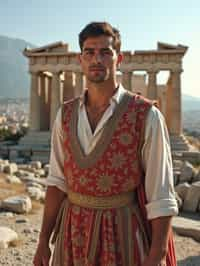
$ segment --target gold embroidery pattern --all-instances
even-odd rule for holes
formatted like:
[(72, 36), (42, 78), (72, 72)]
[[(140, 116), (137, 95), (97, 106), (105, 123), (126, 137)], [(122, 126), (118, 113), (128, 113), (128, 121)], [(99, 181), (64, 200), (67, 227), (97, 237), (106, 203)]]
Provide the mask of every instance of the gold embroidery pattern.
[(128, 113), (127, 116), (127, 121), (131, 124), (135, 124), (136, 118), (136, 112), (134, 111), (132, 111)]
[(85, 176), (81, 176), (80, 175), (79, 180), (80, 185), (84, 186), (85, 185), (89, 182), (88, 181), (86, 177)]
[(97, 189), (101, 191), (102, 192), (106, 192), (110, 191), (113, 184), (113, 177), (109, 175), (105, 174), (101, 175), (100, 175), (97, 181)]
[(118, 154), (114, 154), (112, 159), (111, 160), (111, 167), (116, 169), (121, 168), (122, 168), (124, 164), (126, 161), (126, 160), (125, 156), (121, 153), (116, 153)]
[(119, 136), (119, 140), (122, 145), (127, 146), (131, 144), (132, 142), (132, 135), (128, 133), (123, 133)]

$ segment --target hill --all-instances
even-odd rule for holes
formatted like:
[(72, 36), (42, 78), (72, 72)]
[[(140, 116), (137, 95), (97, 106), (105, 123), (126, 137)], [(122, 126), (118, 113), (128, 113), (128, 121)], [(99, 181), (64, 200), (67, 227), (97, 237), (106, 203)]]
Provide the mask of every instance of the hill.
[(200, 112), (200, 98), (195, 97), (184, 94), (182, 96), (183, 111), (185, 112), (186, 111), (194, 111), (199, 110)]
[(22, 52), (26, 46), (32, 47), (36, 47), (35, 46), (23, 40), (19, 39), (10, 38), (5, 36), (0, 36), (0, 67), (1, 65), (0, 72), (0, 97), (4, 98), (7, 97), (15, 98), (16, 97), (29, 97), (29, 83), (28, 64), (27, 59), (23, 56)]

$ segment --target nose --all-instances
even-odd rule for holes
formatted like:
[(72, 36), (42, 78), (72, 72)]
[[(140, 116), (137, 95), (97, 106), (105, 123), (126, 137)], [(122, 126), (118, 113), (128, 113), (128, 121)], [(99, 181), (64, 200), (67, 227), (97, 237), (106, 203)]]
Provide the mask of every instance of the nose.
[(99, 63), (102, 62), (102, 56), (99, 52), (95, 52), (93, 58), (93, 59), (95, 63)]

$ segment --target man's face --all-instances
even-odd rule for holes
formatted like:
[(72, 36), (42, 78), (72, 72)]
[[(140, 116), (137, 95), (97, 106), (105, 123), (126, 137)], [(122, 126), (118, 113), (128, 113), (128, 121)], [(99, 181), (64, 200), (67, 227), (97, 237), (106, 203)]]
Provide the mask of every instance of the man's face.
[(79, 57), (80, 63), (82, 67), (83, 72), (88, 80), (95, 83), (99, 83), (111, 79), (116, 75), (117, 65), (121, 62), (122, 58), (122, 54), (117, 54), (116, 50), (112, 47), (113, 38), (109, 36), (103, 35), (102, 35), (98, 37), (90, 37), (86, 39), (83, 45), (82, 52)]

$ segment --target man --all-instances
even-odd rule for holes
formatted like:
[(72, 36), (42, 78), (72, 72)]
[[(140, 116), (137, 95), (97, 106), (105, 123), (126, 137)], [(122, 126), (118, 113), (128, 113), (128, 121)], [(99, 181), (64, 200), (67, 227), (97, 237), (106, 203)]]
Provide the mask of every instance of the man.
[(34, 260), (34, 266), (48, 266), (50, 257), (49, 241), (53, 230), (55, 245), (52, 265), (97, 266), (150, 266), (165, 265), (172, 266), (176, 265), (170, 226), (171, 216), (177, 214), (177, 206), (174, 194), (172, 168), (168, 135), (163, 117), (159, 111), (150, 101), (139, 96), (128, 93), (122, 86), (117, 83), (116, 72), (122, 60), (120, 49), (121, 44), (119, 31), (106, 22), (95, 22), (86, 26), (79, 35), (79, 41), (81, 52), (79, 59), (87, 83), (87, 87), (82, 96), (63, 104), (57, 115), (52, 134), (52, 145), (48, 183), (43, 221), (38, 246)]

